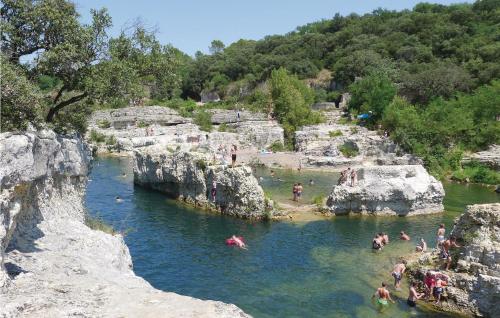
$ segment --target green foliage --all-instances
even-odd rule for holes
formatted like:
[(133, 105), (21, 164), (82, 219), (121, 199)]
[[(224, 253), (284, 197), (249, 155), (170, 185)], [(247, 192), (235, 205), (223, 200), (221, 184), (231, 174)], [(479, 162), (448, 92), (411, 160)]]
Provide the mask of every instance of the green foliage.
[(42, 95), (39, 89), (29, 81), (21, 68), (9, 62), (2, 54), (0, 57), (0, 84), (1, 98), (0, 131), (25, 130), (30, 123), (37, 126), (42, 122)]
[(90, 133), (90, 140), (94, 142), (99, 143), (105, 142), (107, 136), (94, 130), (91, 130)]
[(350, 158), (357, 156), (359, 154), (359, 150), (357, 146), (354, 143), (350, 142), (346, 142), (338, 148), (339, 150), (345, 157)]
[(459, 181), (466, 182), (480, 183), (489, 184), (494, 184), (492, 185), (500, 184), (500, 173), (478, 162), (473, 161), (464, 165), (463, 168), (454, 171), (452, 175), (452, 179)]
[(99, 121), (97, 125), (98, 125), (98, 127), (102, 129), (106, 129), (111, 127), (111, 123), (107, 120), (103, 120)]
[(295, 76), (289, 75), (285, 69), (281, 68), (272, 71), (269, 83), (271, 96), (274, 106), (274, 113), (279, 122), (283, 125), (286, 139), (290, 142), (293, 138), (294, 132), (303, 125), (319, 123), (323, 120), (320, 114), (311, 110), (310, 106), (314, 100), (313, 92), (301, 81)]
[(342, 131), (338, 130), (334, 130), (336, 131), (329, 131), (329, 137), (332, 138), (339, 137), (337, 136), (341, 136), (343, 135)]
[(495, 120), (495, 116), (500, 113), (500, 97), (498, 93), (500, 89), (500, 81), (495, 81), (488, 85), (483, 86), (477, 89), (471, 94), (459, 94), (455, 99), (445, 100), (439, 98), (433, 101), (425, 108), (417, 107), (399, 97), (395, 97), (385, 110), (382, 120), (384, 127), (391, 133), (391, 137), (407, 151), (416, 154), (424, 159), (425, 163), (434, 175), (445, 176), (449, 171), (458, 169), (462, 150), (475, 151), (486, 148), (488, 145), (500, 142), (500, 123)]
[(143, 121), (139, 121), (137, 124), (137, 127), (141, 128), (145, 128), (149, 126), (149, 124)]
[(207, 163), (202, 159), (198, 159), (196, 162), (197, 169), (198, 168), (202, 170), (202, 171), (206, 171), (207, 165)]
[(272, 152), (280, 152), (285, 150), (285, 148), (282, 142), (278, 141), (276, 141), (272, 143), (269, 148)]
[(392, 101), (396, 93), (396, 89), (388, 77), (382, 74), (376, 73), (372, 73), (362, 79), (355, 82), (349, 87), (352, 95), (351, 99), (348, 105), (349, 109), (355, 113), (364, 113), (371, 111), (372, 113), (371, 120), (378, 120), (382, 115), (386, 106)]
[(195, 114), (194, 119), (194, 123), (198, 125), (202, 131), (210, 132), (212, 130), (212, 126), (211, 113), (207, 112), (206, 110), (202, 109), (203, 110), (198, 110)]
[(118, 233), (113, 227), (109, 225), (103, 220), (99, 216), (95, 217), (90, 216), (86, 213), (84, 222), (90, 229), (94, 230), (101, 231), (108, 234), (114, 235)]
[(108, 136), (105, 141), (106, 145), (108, 145), (112, 146), (117, 144), (117, 141), (115, 136), (113, 135), (109, 136)]
[(323, 195), (317, 195), (312, 198), (311, 203), (316, 205), (319, 209), (323, 207), (325, 200), (325, 196)]

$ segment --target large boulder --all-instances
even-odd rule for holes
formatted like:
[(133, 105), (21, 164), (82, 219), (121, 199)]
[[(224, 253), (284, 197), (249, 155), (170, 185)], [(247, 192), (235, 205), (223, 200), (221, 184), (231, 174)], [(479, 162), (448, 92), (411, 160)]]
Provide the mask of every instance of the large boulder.
[(90, 229), (85, 223), (86, 216), (83, 201), (90, 157), (89, 152), (79, 138), (58, 136), (51, 131), (0, 134), (0, 255), (0, 317), (202, 317), (249, 317), (236, 306), (219, 302), (201, 300), (157, 290), (144, 280), (133, 273), (131, 257), (122, 237)]
[(344, 184), (334, 186), (327, 200), (327, 209), (331, 212), (336, 214), (359, 213), (397, 215), (401, 216), (439, 212), (443, 211), (443, 204), (444, 190), (442, 184), (433, 177), (429, 175), (422, 165), (401, 165), (399, 166), (376, 166), (360, 168), (357, 172), (359, 180), (354, 185)]
[[(270, 207), (265, 197), (263, 190), (254, 176), (250, 167), (246, 166), (240, 166), (233, 168), (220, 165), (211, 165), (213, 156), (209, 154), (193, 152), (159, 152), (135, 151), (134, 162), (134, 182), (138, 185), (160, 191), (174, 198), (196, 206), (217, 211), (221, 213), (246, 218), (265, 218)], [(214, 202), (211, 197), (212, 183), (215, 179), (216, 185), (216, 197)]]

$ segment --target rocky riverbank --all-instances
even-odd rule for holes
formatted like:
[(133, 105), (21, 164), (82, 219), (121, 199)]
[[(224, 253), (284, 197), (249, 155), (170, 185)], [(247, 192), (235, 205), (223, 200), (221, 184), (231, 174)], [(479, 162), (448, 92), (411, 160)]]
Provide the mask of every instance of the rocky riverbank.
[(356, 213), (382, 215), (398, 215), (402, 216), (440, 212), (444, 209), (443, 205), (444, 191), (442, 184), (433, 177), (429, 175), (422, 165), (398, 165), (396, 166), (382, 166), (364, 167), (357, 170), (358, 181), (353, 184), (346, 183), (334, 186), (327, 200), (326, 210), (334, 214), (341, 214)]
[(205, 301), (156, 290), (140, 277), (134, 276), (130, 254), (120, 235), (112, 235), (90, 229), (85, 224), (85, 212), (83, 201), (90, 158), (88, 151), (80, 139), (58, 136), (50, 131), (18, 134), (0, 133), (0, 182), (2, 190), (0, 197), (0, 289), (0, 316), (9, 317), (170, 317), (249, 317), (236, 306), (212, 301)]
[[(134, 158), (134, 182), (138, 185), (160, 191), (174, 198), (192, 205), (230, 215), (245, 218), (255, 218), (259, 219), (272, 216), (273, 211), (272, 202), (266, 199), (264, 192), (249, 166), (239, 166), (232, 168), (222, 165), (213, 164), (213, 158), (209, 153), (193, 152), (189, 153), (185, 152), (151, 151), (136, 151)], [(216, 185), (215, 195), (212, 194), (214, 181)]]
[[(452, 252), (453, 262), (452, 267), (454, 271), (444, 272), (450, 277), (446, 291), (447, 301), (441, 303), (439, 309), (466, 315), (482, 317), (497, 317), (500, 310), (500, 203), (468, 206), (465, 212), (456, 221), (451, 233), (455, 236), (462, 247)], [(439, 270), (442, 264), (437, 253), (434, 251), (422, 254), (419, 258), (409, 263), (410, 275), (412, 279), (422, 280), (426, 270)]]

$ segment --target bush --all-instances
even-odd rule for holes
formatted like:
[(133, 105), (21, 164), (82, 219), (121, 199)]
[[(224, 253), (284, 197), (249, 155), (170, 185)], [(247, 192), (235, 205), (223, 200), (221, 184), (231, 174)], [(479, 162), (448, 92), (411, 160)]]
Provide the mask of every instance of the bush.
[(207, 163), (202, 159), (198, 159), (196, 162), (197, 169), (198, 168), (202, 170), (202, 171), (206, 171), (207, 165)]
[(284, 147), (283, 143), (279, 141), (275, 141), (270, 145), (269, 149), (274, 152), (279, 152), (284, 151)]
[(100, 143), (105, 141), (106, 137), (105, 135), (94, 130), (91, 130), (90, 135), (90, 140), (97, 143)]
[(137, 127), (141, 128), (145, 128), (149, 126), (149, 124), (143, 121), (139, 121), (137, 124)]
[(116, 145), (117, 143), (116, 137), (113, 135), (107, 137), (105, 142), (107, 146), (108, 145)]
[(194, 119), (194, 123), (198, 125), (199, 126), (201, 130), (209, 132), (212, 130), (212, 125), (211, 114), (208, 112), (204, 110), (200, 110), (196, 112)]
[(98, 125), (99, 128), (104, 129), (109, 128), (111, 127), (111, 123), (107, 120), (101, 120), (103, 121), (99, 121), (97, 125)]
[(119, 232), (115, 231), (113, 227), (105, 223), (99, 216), (93, 217), (92, 217), (87, 213), (85, 216), (85, 225), (87, 225), (90, 229), (95, 230), (101, 231), (109, 234), (114, 235), (118, 233)]
[(340, 130), (337, 130), (333, 131), (329, 131), (329, 137), (332, 138), (340, 136), (344, 135), (343, 134)]
[(317, 195), (312, 198), (311, 203), (316, 205), (318, 208), (322, 208), (325, 200), (325, 196), (323, 195)]
[(452, 179), (463, 182), (468, 182), (490, 184), (500, 184), (500, 173), (476, 161), (469, 162), (471, 163), (464, 164), (463, 168), (458, 170), (454, 171), (452, 175)]
[(359, 154), (359, 150), (357, 146), (354, 143), (350, 142), (345, 142), (344, 144), (339, 147), (339, 151), (346, 157), (349, 158), (357, 156)]

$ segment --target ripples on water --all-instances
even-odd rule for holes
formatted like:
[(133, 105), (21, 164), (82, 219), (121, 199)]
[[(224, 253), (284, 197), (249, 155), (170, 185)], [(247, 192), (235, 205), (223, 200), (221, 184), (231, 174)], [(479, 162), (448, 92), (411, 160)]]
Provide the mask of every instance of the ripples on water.
[[(135, 272), (157, 288), (203, 299), (213, 299), (235, 304), (255, 317), (447, 317), (442, 314), (409, 309), (406, 304), (407, 290), (395, 293), (398, 302), (382, 314), (376, 311), (369, 298), (383, 279), (391, 283), (390, 271), (398, 256), (412, 251), (419, 237), (424, 237), (430, 246), (435, 245), (434, 234), (438, 223), (445, 223), (449, 230), (453, 219), (463, 211), (465, 204), (500, 201), (498, 195), (482, 187), (446, 184), (447, 196), (445, 202), (447, 210), (444, 214), (403, 218), (399, 217), (341, 217), (309, 222), (277, 222), (267, 223), (247, 221), (188, 209), (158, 193), (134, 187), (130, 161), (124, 158), (108, 158), (95, 161), (87, 191), (86, 204), (91, 214), (99, 216), (119, 230), (128, 232), (125, 239), (133, 259)], [(263, 185), (271, 194), (287, 200), (292, 182), (305, 183), (304, 201), (309, 200), (318, 192), (328, 193), (331, 183), (336, 181), (337, 174), (303, 172), (299, 175), (293, 171), (277, 171), (277, 176), (285, 180), (277, 186), (264, 169), (256, 172), (264, 176)], [(412, 242), (400, 242), (395, 240), (380, 253), (371, 252), (370, 245), (374, 232), (387, 231), (392, 239), (396, 237), (401, 229), (412, 235)], [(223, 240), (234, 233), (245, 237), (250, 250), (241, 250), (226, 246)], [(306, 186), (310, 178), (315, 179), (315, 187)], [(123, 198), (123, 203), (116, 203), (114, 199), (118, 195)]]

